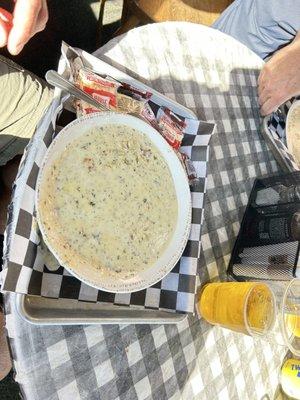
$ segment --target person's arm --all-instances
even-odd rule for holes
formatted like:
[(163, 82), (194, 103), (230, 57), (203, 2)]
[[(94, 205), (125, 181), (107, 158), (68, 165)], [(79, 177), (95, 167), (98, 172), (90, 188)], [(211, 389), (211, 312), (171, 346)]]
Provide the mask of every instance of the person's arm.
[(2, 8), (0, 8), (0, 47), (4, 47), (7, 46), (9, 52), (13, 55), (19, 54), (22, 50), (25, 44), (37, 33), (41, 31), (45, 28), (48, 18), (48, 9), (46, 0), (15, 0), (15, 4), (13, 14), (10, 13)]
[(261, 72), (258, 81), (258, 87), (259, 101), (262, 116), (267, 115), (276, 110), (279, 106), (292, 97), (300, 94), (300, 32), (299, 30), (294, 40), (288, 45), (275, 53), (270, 60), (266, 63)]

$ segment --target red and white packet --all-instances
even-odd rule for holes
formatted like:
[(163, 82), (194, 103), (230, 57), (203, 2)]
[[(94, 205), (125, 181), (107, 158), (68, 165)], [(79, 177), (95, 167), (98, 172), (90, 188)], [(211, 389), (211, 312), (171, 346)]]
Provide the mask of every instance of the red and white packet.
[(159, 131), (169, 144), (176, 150), (180, 149), (181, 144), (184, 134), (184, 128), (186, 127), (186, 123), (183, 121), (170, 110), (162, 106), (158, 113), (158, 127)]
[(178, 157), (182, 164), (186, 172), (189, 182), (189, 183), (191, 186), (197, 183), (199, 179), (198, 178), (196, 170), (192, 161), (186, 154), (179, 151), (177, 152), (176, 152)]
[[(120, 84), (116, 82), (109, 81), (92, 72), (83, 68), (79, 69), (75, 79), (75, 84), (82, 90), (93, 97), (96, 101), (110, 109), (113, 110), (117, 108), (117, 89)], [(82, 110), (85, 111), (85, 107), (82, 107)]]

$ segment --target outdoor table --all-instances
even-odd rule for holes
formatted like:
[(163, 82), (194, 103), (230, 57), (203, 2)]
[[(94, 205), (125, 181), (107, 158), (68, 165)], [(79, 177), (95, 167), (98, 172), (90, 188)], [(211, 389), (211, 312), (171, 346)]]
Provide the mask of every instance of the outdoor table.
[[(196, 316), (189, 316), (177, 325), (136, 325), (38, 326), (28, 324), (19, 317), (14, 307), (15, 295), (10, 294), (6, 296), (7, 313), (7, 327), (14, 360), (16, 376), (25, 399), (33, 400), (120, 399), (218, 399), (223, 400), (272, 398), (278, 383), (278, 372), (286, 350), (273, 344), (220, 328), (211, 326)], [(262, 60), (238, 41), (211, 28), (189, 23), (170, 22), (159, 24), (153, 24), (135, 29), (123, 36), (114, 39), (96, 52), (96, 56), (124, 71), (194, 111), (199, 119), (217, 123), (211, 142), (205, 212), (202, 234), (202, 249), (200, 259), (195, 259), (195, 266), (198, 270), (199, 284), (207, 282), (215, 278), (226, 279), (226, 269), (253, 182), (255, 177), (278, 172), (279, 167), (260, 133), (260, 119), (257, 95), (257, 77), (263, 64)], [(193, 236), (200, 235), (192, 227)]]

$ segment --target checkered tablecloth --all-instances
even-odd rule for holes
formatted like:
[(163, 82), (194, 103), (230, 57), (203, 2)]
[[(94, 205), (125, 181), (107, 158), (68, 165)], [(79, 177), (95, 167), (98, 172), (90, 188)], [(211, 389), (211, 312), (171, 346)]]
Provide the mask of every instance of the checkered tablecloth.
[[(176, 325), (55, 326), (49, 327), (32, 326), (22, 321), (14, 310), (14, 295), (6, 295), (7, 312), (7, 326), (15, 361), (16, 377), (21, 386), (25, 398), (30, 400), (121, 399), (151, 399), (250, 400), (271, 399), (278, 383), (278, 372), (285, 350), (275, 345), (263, 342), (219, 328), (210, 326), (204, 321), (191, 316)], [(278, 166), (260, 134), (260, 120), (257, 99), (257, 77), (263, 62), (248, 49), (233, 39), (213, 29), (188, 23), (165, 23), (145, 26), (113, 40), (97, 52), (97, 56), (137, 77), (195, 112), (198, 118), (217, 123), (217, 129), (211, 143), (205, 216), (202, 234), (202, 250), (197, 267), (199, 279), (202, 283), (215, 278), (224, 278), (228, 261), (251, 188), (255, 177), (278, 171)]]

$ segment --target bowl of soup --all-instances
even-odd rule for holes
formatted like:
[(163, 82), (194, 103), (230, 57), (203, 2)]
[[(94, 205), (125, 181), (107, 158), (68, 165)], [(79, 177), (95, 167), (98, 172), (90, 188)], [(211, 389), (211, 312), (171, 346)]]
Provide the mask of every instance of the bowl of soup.
[(36, 201), (37, 219), (45, 243), (61, 265), (81, 281), (98, 289), (115, 293), (127, 293), (144, 289), (156, 283), (172, 270), (182, 254), (188, 239), (191, 221), (191, 200), (189, 186), (186, 174), (175, 152), (155, 129), (142, 120), (130, 115), (111, 113), (94, 114), (77, 119), (65, 127), (52, 142), (42, 163), (37, 182)]

